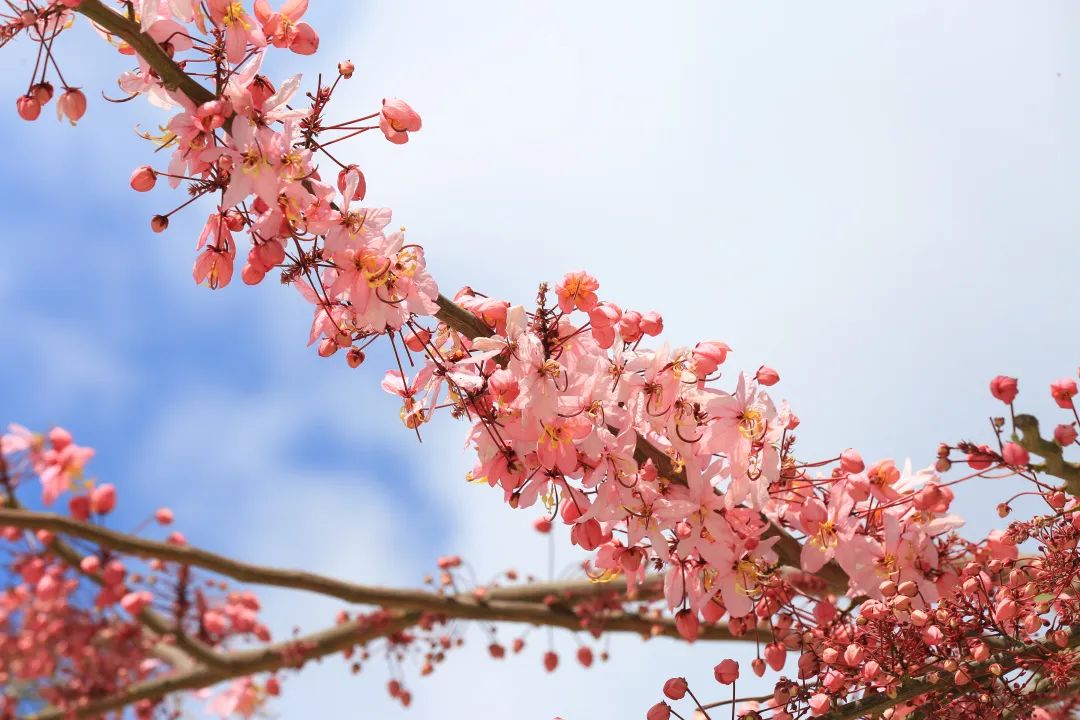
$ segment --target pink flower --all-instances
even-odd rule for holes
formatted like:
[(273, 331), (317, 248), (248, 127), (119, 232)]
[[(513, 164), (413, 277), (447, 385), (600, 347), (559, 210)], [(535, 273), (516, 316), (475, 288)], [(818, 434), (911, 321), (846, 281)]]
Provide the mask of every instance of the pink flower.
[(812, 696), (809, 701), (809, 705), (813, 716), (818, 717), (826, 714), (829, 710), (831, 706), (831, 701), (829, 695), (822, 693), (817, 693)]
[(287, 48), (299, 54), (308, 55), (316, 53), (319, 45), (318, 35), (311, 26), (306, 23), (298, 22), (308, 8), (308, 0), (287, 0), (279, 12), (273, 12), (266, 0), (256, 0), (254, 4), (255, 15), (262, 24), (262, 30), (266, 40), (275, 47)]
[(595, 308), (598, 302), (596, 291), (599, 287), (599, 283), (596, 278), (583, 271), (579, 271), (566, 274), (562, 280), (557, 284), (555, 289), (560, 309), (567, 314), (576, 308), (588, 313)]
[(773, 368), (763, 365), (758, 370), (755, 378), (759, 384), (766, 386), (771, 386), (777, 384), (780, 379), (778, 372)]
[(1030, 457), (1028, 451), (1014, 442), (1006, 442), (1003, 447), (1002, 456), (1006, 464), (1016, 467), (1026, 467), (1030, 461)]
[(379, 117), (379, 127), (389, 141), (396, 144), (404, 144), (409, 140), (408, 133), (419, 131), (421, 127), (421, 117), (405, 101), (398, 99), (384, 99)]
[(1059, 407), (1070, 410), (1073, 406), (1073, 399), (1077, 394), (1078, 390), (1076, 382), (1070, 378), (1062, 378), (1052, 383), (1050, 387), (1051, 391), (1051, 395)]
[(1060, 445), (1064, 447), (1073, 444), (1077, 439), (1078, 433), (1074, 423), (1068, 424), (1061, 424), (1056, 427), (1053, 434), (1055, 441)]
[(74, 127), (77, 122), (85, 113), (87, 108), (87, 100), (84, 94), (78, 88), (68, 88), (60, 97), (57, 104), (57, 116), (61, 121), (65, 116)]
[(150, 190), (156, 185), (156, 173), (151, 166), (143, 166), (138, 168), (133, 172), (130, 180), (130, 184), (133, 189), (138, 192), (145, 192)]
[(673, 700), (680, 700), (686, 695), (688, 688), (688, 684), (685, 678), (681, 677), (674, 677), (667, 680), (663, 687), (664, 695)]
[(217, 25), (225, 28), (226, 36), (226, 52), (228, 61), (235, 64), (240, 62), (244, 59), (249, 44), (257, 48), (266, 46), (266, 39), (261, 29), (255, 26), (251, 18), (244, 9), (243, 4), (232, 0), (207, 0), (212, 21)]
[(16, 102), (17, 110), (18, 115), (23, 119), (29, 121), (34, 121), (40, 116), (41, 108), (41, 104), (33, 95), (25, 95), (19, 97)]
[(1000, 375), (990, 381), (990, 389), (993, 396), (997, 399), (1006, 404), (1012, 404), (1018, 393), (1018, 382), (1016, 378)]
[(653, 706), (647, 711), (646, 720), (668, 720), (671, 716), (671, 707), (666, 703), (661, 701)]
[(698, 342), (692, 351), (693, 371), (698, 378), (704, 378), (712, 374), (722, 364), (726, 361), (727, 354), (732, 350), (726, 343), (714, 341)]
[(739, 666), (738, 662), (732, 659), (725, 659), (714, 667), (714, 676), (718, 683), (727, 685), (732, 684), (739, 678)]
[(113, 510), (116, 504), (116, 489), (114, 485), (107, 483), (95, 488), (90, 495), (90, 505), (94, 513), (101, 515), (107, 514)]
[(193, 269), (193, 277), (197, 285), (205, 282), (210, 289), (218, 289), (223, 288), (229, 284), (233, 273), (235, 261), (234, 250), (221, 250), (213, 246), (207, 246), (196, 259)]

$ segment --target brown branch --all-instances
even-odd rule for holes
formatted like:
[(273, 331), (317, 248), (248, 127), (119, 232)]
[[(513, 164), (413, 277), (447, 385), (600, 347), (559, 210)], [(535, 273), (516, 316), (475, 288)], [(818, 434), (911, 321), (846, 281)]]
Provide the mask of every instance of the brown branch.
[(133, 685), (119, 693), (70, 710), (54, 708), (30, 717), (26, 720), (66, 720), (70, 717), (95, 717), (146, 699), (156, 700), (179, 691), (199, 689), (230, 679), (290, 667), (297, 667), (302, 663), (337, 653), (401, 631), (415, 624), (420, 619), (420, 612), (404, 612), (382, 623), (352, 622), (303, 637), (253, 650), (237, 651), (224, 656), (226, 664), (219, 668), (197, 667), (193, 669), (169, 674)]
[[(187, 656), (187, 666), (194, 660), (210, 666), (219, 666), (221, 657), (210, 647), (196, 639), (188, 636), (163, 616), (150, 608), (145, 608), (137, 614), (136, 619), (147, 629), (161, 637), (163, 641), (152, 650), (158, 657), (174, 665), (178, 649)], [(84, 556), (77, 550), (59, 538), (54, 538), (48, 547), (49, 551), (56, 555), (74, 570), (99, 586), (103, 584), (102, 578), (98, 575), (86, 573), (80, 566)], [(22, 508), (14, 494), (8, 494), (0, 504), (7, 505), (7, 508), (0, 508), (0, 513), (15, 514), (25, 514), (30, 512)]]
[[(409, 590), (362, 585), (307, 572), (254, 565), (194, 547), (168, 544), (124, 534), (55, 514), (0, 508), (0, 525), (34, 530), (41, 529), (80, 538), (122, 553), (202, 568), (243, 582), (308, 591), (358, 604), (374, 605), (401, 610), (422, 611), (452, 618), (498, 622), (512, 622), (559, 627), (579, 631), (593, 626), (604, 631), (680, 637), (673, 621), (666, 617), (646, 617), (630, 613), (608, 613), (595, 617), (589, 626), (565, 604), (570, 599), (619, 592), (603, 584), (594, 590), (576, 582), (492, 589), (480, 597), (466, 593), (451, 596), (419, 590)], [(704, 640), (730, 640), (735, 638), (725, 626), (705, 626), (700, 637)], [(746, 640), (767, 640), (767, 633), (757, 630), (739, 637)], [(548, 596), (565, 602), (543, 603)], [(211, 662), (226, 662), (219, 653)]]
[(1019, 444), (1031, 453), (1043, 458), (1045, 464), (1036, 468), (1047, 474), (1065, 480), (1068, 493), (1080, 498), (1080, 465), (1064, 460), (1063, 448), (1055, 442), (1046, 439), (1041, 436), (1038, 420), (1034, 416), (1023, 414), (1015, 416), (1014, 425), (1019, 434)]

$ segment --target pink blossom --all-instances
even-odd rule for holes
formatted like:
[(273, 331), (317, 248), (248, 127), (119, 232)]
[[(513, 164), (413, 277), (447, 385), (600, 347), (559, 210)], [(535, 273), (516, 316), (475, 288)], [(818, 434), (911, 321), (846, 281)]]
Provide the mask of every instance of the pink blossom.
[(1051, 383), (1050, 387), (1051, 391), (1051, 395), (1059, 407), (1070, 410), (1073, 406), (1073, 399), (1078, 392), (1077, 383), (1070, 378), (1063, 378)]
[(384, 99), (379, 117), (379, 125), (386, 138), (391, 142), (397, 144), (404, 144), (409, 140), (408, 132), (418, 132), (421, 128), (421, 117), (405, 101), (398, 99)]
[(990, 381), (990, 389), (992, 394), (995, 398), (1008, 405), (1013, 403), (1018, 393), (1018, 382), (1016, 378), (1000, 375)]
[(308, 0), (287, 0), (278, 12), (273, 12), (266, 0), (255, 0), (254, 9), (256, 16), (262, 25), (262, 31), (267, 42), (276, 47), (287, 48), (299, 54), (308, 55), (316, 53), (319, 45), (318, 35), (310, 25), (299, 21), (308, 8)]

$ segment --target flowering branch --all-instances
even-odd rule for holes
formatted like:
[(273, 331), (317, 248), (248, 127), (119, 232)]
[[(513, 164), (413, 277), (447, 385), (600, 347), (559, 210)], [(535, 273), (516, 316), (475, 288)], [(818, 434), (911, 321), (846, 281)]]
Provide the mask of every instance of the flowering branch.
[[(393, 609), (433, 613), (447, 617), (474, 620), (515, 622), (583, 630), (583, 619), (568, 610), (567, 603), (597, 595), (620, 596), (606, 584), (571, 582), (484, 589), (478, 592), (447, 595), (423, 591), (367, 586), (302, 571), (281, 569), (247, 563), (191, 546), (159, 542), (121, 533), (54, 514), (0, 508), (0, 527), (13, 527), (28, 530), (43, 530), (73, 536), (122, 553), (206, 569), (242, 582), (308, 591), (357, 604), (375, 605)], [(649, 636), (680, 637), (673, 620), (661, 617), (651, 618), (617, 611), (597, 618), (596, 625), (605, 631), (628, 632)], [(227, 665), (229, 660), (212, 651), (193, 645), (193, 655), (208, 665)], [(731, 640), (737, 638), (724, 625), (704, 628), (700, 638), (706, 640)], [(150, 611), (144, 611), (148, 616), (148, 625), (161, 635), (177, 634), (165, 621)], [(58, 541), (54, 549), (76, 567), (81, 559), (76, 551)], [(749, 641), (768, 640), (767, 634), (754, 630), (737, 637)]]
[(236, 651), (222, 656), (220, 665), (214, 668), (201, 666), (185, 671), (169, 674), (141, 683), (136, 684), (113, 696), (90, 702), (75, 709), (50, 709), (31, 716), (26, 720), (60, 720), (72, 717), (93, 717), (134, 704), (142, 700), (157, 700), (179, 691), (205, 688), (226, 680), (284, 668), (298, 667), (306, 662), (341, 652), (402, 631), (416, 624), (422, 615), (417, 612), (402, 612), (377, 617), (374, 621), (367, 619), (349, 622), (327, 630), (284, 642), (252, 650)]

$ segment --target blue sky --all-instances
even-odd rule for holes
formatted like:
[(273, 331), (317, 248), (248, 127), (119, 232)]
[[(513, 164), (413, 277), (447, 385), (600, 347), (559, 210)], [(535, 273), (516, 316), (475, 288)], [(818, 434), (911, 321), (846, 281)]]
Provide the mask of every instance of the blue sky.
[[(403, 148), (369, 138), (348, 148), (369, 176), (369, 202), (393, 207), (448, 294), (464, 284), (520, 302), (532, 298), (537, 283), (583, 267), (600, 277), (603, 295), (625, 306), (663, 312), (672, 342), (724, 339), (737, 350), (729, 362), (751, 371), (764, 361), (782, 372), (778, 391), (803, 419), (800, 442), (807, 458), (854, 446), (868, 456), (931, 463), (937, 441), (987, 437), (985, 417), (999, 411), (985, 385), (999, 371), (1021, 376), (1021, 406), (1050, 413), (1045, 386), (1080, 363), (1076, 325), (1080, 159), (1076, 6), (1070, 3), (940, 2), (795, 4), (593, 2), (335, 3), (316, 0), (310, 18), (324, 39), (319, 59), (287, 58), (277, 74), (326, 70), (347, 56), (359, 69), (343, 92), (341, 112), (370, 110), (384, 95), (405, 97), (424, 115), (424, 130)], [(90, 112), (77, 129), (0, 112), (8, 169), (0, 178), (4, 212), (0, 416), (35, 427), (64, 424), (100, 452), (92, 468), (123, 488), (118, 527), (130, 526), (159, 504), (170, 504), (193, 542), (254, 560), (304, 566), (365, 581), (416, 584), (443, 551), (464, 552), (485, 577), (510, 564), (542, 571), (546, 545), (529, 530), (532, 514), (510, 512), (494, 494), (464, 484), (463, 428), (445, 422), (430, 428), (421, 447), (399, 426), (395, 404), (378, 389), (385, 355), (354, 372), (305, 348), (309, 309), (292, 292), (270, 284), (212, 292), (192, 285), (190, 271), (200, 212), (184, 213), (163, 236), (150, 233), (148, 219), (176, 199), (166, 189), (140, 196), (126, 189), (129, 172), (149, 157), (132, 129), (161, 121), (150, 107), (102, 102), (124, 65), (83, 26), (59, 52), (67, 76), (90, 91)], [(473, 644), (428, 679), (414, 679), (415, 717), (476, 717), (508, 712), (529, 719), (639, 716), (657, 698), (663, 672), (705, 680), (713, 662), (745, 649), (618, 641), (606, 667), (539, 676), (539, 652), (501, 664), (489, 662), (475, 630)], [(386, 701), (378, 668), (352, 679), (332, 660), (287, 683), (280, 717), (407, 717)], [(330, 621), (335, 604), (271, 592), (268, 613), (281, 633)], [(970, 486), (959, 497), (975, 532), (993, 526), (992, 505), (1004, 489)], [(5, 48), (0, 95), (14, 98), (29, 71), (26, 45)]]

